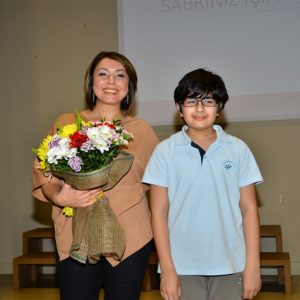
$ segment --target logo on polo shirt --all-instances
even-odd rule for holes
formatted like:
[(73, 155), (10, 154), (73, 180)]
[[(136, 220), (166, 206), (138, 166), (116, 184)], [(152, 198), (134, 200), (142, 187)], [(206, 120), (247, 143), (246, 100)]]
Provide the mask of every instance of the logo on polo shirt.
[(230, 170), (234, 165), (232, 161), (228, 160), (224, 162), (223, 165), (225, 169)]

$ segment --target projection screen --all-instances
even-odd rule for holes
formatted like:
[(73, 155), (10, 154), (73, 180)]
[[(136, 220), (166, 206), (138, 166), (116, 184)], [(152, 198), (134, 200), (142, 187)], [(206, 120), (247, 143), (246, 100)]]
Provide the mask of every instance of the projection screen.
[(260, 120), (295, 119), (300, 118), (300, 0), (158, 0), (118, 0), (119, 48), (133, 63), (137, 70), (139, 79), (136, 112), (137, 116), (147, 120), (154, 125), (170, 125), (178, 122), (173, 99), (173, 91), (181, 77), (186, 73), (197, 68), (205, 68), (222, 76), (227, 87), (230, 99), (222, 117), (228, 122)]

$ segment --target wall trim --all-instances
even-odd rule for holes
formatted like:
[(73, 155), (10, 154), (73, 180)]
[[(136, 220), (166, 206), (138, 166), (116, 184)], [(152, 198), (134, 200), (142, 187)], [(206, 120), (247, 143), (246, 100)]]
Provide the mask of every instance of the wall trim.
[[(220, 122), (232, 122), (255, 121), (281, 120), (296, 119), (300, 119), (300, 92), (294, 93), (284, 93), (259, 95), (237, 96), (231, 96), (227, 103), (224, 111), (220, 117)], [(152, 125), (173, 125), (182, 123), (181, 119), (178, 115), (176, 109), (173, 99), (168, 100), (152, 101), (137, 101), (136, 110), (136, 116), (147, 121)]]

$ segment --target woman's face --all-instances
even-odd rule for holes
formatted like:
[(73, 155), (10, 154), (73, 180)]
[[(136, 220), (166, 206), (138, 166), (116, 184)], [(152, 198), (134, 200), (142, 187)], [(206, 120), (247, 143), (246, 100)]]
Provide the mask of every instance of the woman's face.
[(99, 62), (94, 71), (93, 78), (93, 89), (96, 96), (97, 100), (103, 103), (111, 105), (120, 105), (121, 101), (127, 96), (128, 90), (129, 78), (123, 65), (119, 62), (115, 60), (108, 58), (104, 58)]

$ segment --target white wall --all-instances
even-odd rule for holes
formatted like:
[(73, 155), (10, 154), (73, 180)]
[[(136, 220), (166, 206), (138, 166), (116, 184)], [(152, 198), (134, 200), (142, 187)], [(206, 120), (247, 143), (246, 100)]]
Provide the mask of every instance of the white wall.
[[(184, 0), (118, 0), (119, 18), (119, 39), (120, 49), (132, 59), (138, 71), (140, 80), (138, 98), (139, 102), (138, 115), (149, 120), (153, 124), (172, 124), (174, 120), (173, 92), (180, 78), (187, 72), (200, 67), (204, 67), (218, 73), (223, 77), (232, 101), (226, 110), (226, 120), (230, 122), (235, 121), (289, 119), (300, 117), (300, 62), (299, 58), (300, 48), (300, 2), (296, 0)], [(158, 114), (156, 107), (165, 107)]]

